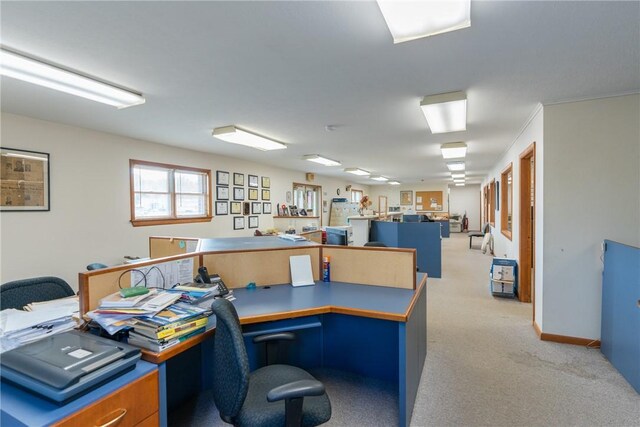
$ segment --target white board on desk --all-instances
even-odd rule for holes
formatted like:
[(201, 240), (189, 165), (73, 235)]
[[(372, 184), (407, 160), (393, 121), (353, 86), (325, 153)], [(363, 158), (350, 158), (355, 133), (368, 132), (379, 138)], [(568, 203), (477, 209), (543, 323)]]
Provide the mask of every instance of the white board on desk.
[(313, 277), (311, 262), (311, 255), (298, 255), (296, 256), (290, 256), (291, 285), (295, 287), (298, 286), (306, 286), (315, 284)]

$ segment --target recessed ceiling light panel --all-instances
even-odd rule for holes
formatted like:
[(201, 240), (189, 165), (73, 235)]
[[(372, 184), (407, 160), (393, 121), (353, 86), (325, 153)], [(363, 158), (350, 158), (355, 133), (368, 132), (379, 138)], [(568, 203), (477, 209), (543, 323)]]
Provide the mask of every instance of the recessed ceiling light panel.
[(377, 2), (393, 38), (395, 43), (399, 43), (469, 27), (470, 23), (470, 0), (438, 0), (414, 1), (378, 0)]
[(453, 179), (465, 178), (465, 172), (461, 172), (459, 173), (451, 173), (452, 180)]
[(327, 166), (338, 166), (342, 164), (338, 161), (334, 160), (315, 154), (311, 154), (313, 155), (305, 155), (304, 158), (306, 160), (321, 164)]
[(453, 143), (449, 143), (441, 145), (441, 150), (443, 158), (446, 159), (465, 158), (467, 150), (467, 145), (463, 142), (455, 142)]
[(457, 162), (450, 162), (446, 163), (447, 167), (450, 171), (464, 171), (465, 169), (465, 163), (461, 161)]
[(232, 125), (214, 129), (212, 135), (216, 138), (232, 143), (246, 146), (264, 151), (273, 150), (285, 149), (288, 147), (284, 144), (239, 128)]
[(370, 178), (373, 180), (383, 182), (389, 181), (387, 180), (389, 179), (383, 176), (371, 176)]
[(345, 172), (360, 176), (367, 176), (371, 174), (367, 171), (357, 168), (348, 168), (344, 169), (344, 173)]
[(466, 119), (467, 101), (465, 92), (453, 92), (444, 94), (425, 96), (420, 104), (424, 115), (433, 134), (453, 132), (466, 130)]
[(0, 74), (9, 77), (95, 101), (116, 107), (120, 109), (145, 103), (145, 99), (141, 94), (128, 91), (76, 73), (16, 53), (2, 48), (0, 52)]
[(400, 185), (401, 183), (397, 181), (389, 181), (388, 184), (391, 185)]

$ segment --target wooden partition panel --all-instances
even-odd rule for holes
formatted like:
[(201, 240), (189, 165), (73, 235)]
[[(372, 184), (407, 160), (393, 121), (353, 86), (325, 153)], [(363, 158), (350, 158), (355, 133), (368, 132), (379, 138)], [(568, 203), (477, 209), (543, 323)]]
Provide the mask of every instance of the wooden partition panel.
[(314, 280), (320, 280), (320, 246), (315, 247), (308, 247), (277, 249), (270, 249), (249, 251), (215, 252), (203, 254), (203, 264), (208, 270), (210, 274), (218, 274), (229, 288), (241, 288), (254, 281), (259, 286), (291, 283), (289, 261), (289, 256), (310, 254)]
[(151, 236), (149, 239), (149, 255), (151, 259), (161, 258), (171, 256), (185, 254), (191, 252), (195, 252), (197, 244), (199, 239), (195, 238), (170, 237), (160, 236)]
[(313, 242), (322, 244), (322, 231), (320, 230), (313, 230), (315, 231), (303, 232), (298, 234), (302, 236)]
[[(95, 309), (98, 306), (100, 299), (119, 290), (120, 284), (124, 287), (130, 287), (131, 281), (131, 271), (137, 269), (146, 269), (155, 265), (162, 264), (168, 262), (192, 258), (193, 260), (193, 275), (197, 274), (197, 270), (200, 265), (201, 260), (199, 254), (188, 254), (163, 258), (102, 269), (79, 273), (79, 286), (80, 312), (82, 316), (88, 311)], [(175, 284), (165, 282), (165, 286), (169, 288)]]
[(333, 281), (411, 289), (416, 289), (416, 249), (408, 249), (372, 247), (359, 247), (329, 246), (325, 245), (322, 249), (322, 257), (330, 256), (330, 274)]

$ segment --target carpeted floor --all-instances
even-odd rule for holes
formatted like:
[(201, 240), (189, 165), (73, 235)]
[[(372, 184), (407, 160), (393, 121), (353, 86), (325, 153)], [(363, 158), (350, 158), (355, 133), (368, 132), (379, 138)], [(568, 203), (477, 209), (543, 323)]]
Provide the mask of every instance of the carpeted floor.
[(411, 424), (415, 426), (640, 426), (640, 397), (597, 349), (540, 341), (532, 327), (532, 305), (490, 296), (488, 279), (491, 257), (468, 247), (468, 237), (453, 233), (451, 239), (443, 239), (443, 279), (428, 279), (427, 356)]
[[(532, 306), (509, 299), (494, 298), (489, 294), (488, 275), (492, 257), (476, 249), (469, 249), (466, 235), (453, 233), (451, 238), (443, 240), (443, 279), (428, 278), (427, 287), (427, 357), (413, 414), (411, 426), (640, 426), (640, 397), (602, 355), (599, 350), (540, 341), (532, 327)], [(319, 370), (313, 372), (326, 386), (332, 401), (333, 413), (329, 426), (397, 426), (397, 395), (390, 384), (336, 371)], [(227, 425), (220, 420), (209, 393), (203, 393), (189, 404), (170, 414), (170, 426), (218, 426)]]

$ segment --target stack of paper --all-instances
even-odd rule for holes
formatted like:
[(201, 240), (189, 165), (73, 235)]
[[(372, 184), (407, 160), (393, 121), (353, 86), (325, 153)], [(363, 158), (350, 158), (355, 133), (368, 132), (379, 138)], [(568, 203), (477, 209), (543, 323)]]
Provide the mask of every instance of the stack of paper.
[(28, 343), (54, 334), (71, 330), (77, 326), (77, 322), (73, 319), (74, 309), (63, 304), (59, 307), (40, 307), (34, 311), (25, 311), (13, 309), (7, 309), (0, 312), (0, 353)]
[(291, 234), (279, 234), (278, 237), (279, 237), (286, 240), (297, 241), (305, 241), (307, 240), (303, 237), (299, 235)]

